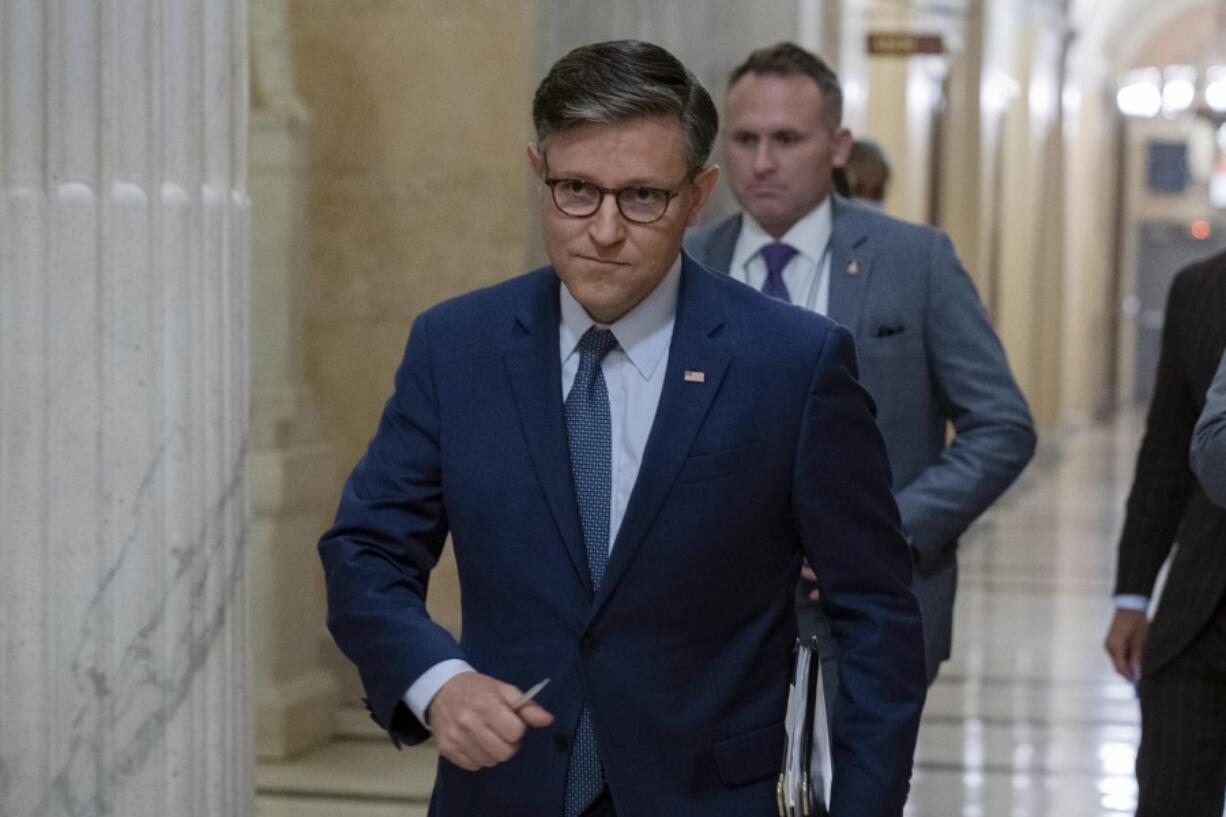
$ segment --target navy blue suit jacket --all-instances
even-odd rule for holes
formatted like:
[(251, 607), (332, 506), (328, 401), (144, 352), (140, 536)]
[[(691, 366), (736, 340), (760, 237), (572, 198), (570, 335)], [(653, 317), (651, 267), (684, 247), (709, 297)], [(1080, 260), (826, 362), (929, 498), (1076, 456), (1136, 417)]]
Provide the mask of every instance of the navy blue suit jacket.
[[(553, 728), (529, 732), (518, 755), (503, 765), (473, 773), (441, 760), (430, 814), (441, 817), (561, 815), (570, 740), (585, 696), (591, 706), (608, 784), (621, 817), (765, 817), (772, 814), (795, 629), (792, 592), (802, 553), (818, 570), (825, 610), (840, 648), (840, 694), (834, 714), (834, 814), (838, 817), (896, 817), (902, 813), (926, 684), (919, 610), (910, 588), (911, 558), (900, 531), (886, 454), (867, 393), (857, 382), (852, 338), (834, 323), (708, 271), (686, 256), (665, 384), (638, 478), (599, 593), (591, 593), (564, 429), (558, 344), (559, 281), (550, 267), (439, 305), (418, 317), (376, 436), (345, 487), (335, 527), (319, 542), (328, 584), (329, 628), (361, 673), (374, 717), (398, 739), (414, 743), (428, 735), (400, 699), (424, 671), (446, 658), (464, 658), (480, 671), (524, 688), (546, 676), (554, 679), (538, 700), (558, 717)], [(450, 531), (461, 582), (463, 633), (459, 643), (425, 613), (428, 577)]]

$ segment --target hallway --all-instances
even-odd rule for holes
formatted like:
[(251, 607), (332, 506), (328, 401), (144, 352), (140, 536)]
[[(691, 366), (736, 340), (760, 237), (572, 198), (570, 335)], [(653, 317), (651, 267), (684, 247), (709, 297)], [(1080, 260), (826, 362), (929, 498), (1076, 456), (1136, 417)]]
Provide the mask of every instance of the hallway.
[(1131, 685), (1115, 675), (1101, 646), (1109, 619), (1116, 543), (1143, 423), (1141, 415), (1127, 415), (1116, 422), (1045, 441), (1035, 465), (963, 541), (954, 652), (929, 696), (921, 735), (908, 817), (1102, 817), (1132, 813), (1137, 793), (1133, 770), (1139, 717)]
[[(1114, 675), (1100, 646), (1108, 620), (1115, 545), (1142, 425), (1141, 415), (1127, 415), (1111, 424), (1086, 429), (1044, 442), (1034, 466), (963, 541), (954, 655), (929, 695), (907, 817), (1103, 817), (1131, 814), (1137, 797), (1132, 769), (1137, 739), (1137, 711), (1130, 686)], [(343, 740), (297, 761), (259, 766), (260, 817), (410, 817), (425, 813), (434, 753), (424, 748), (397, 753), (369, 728), (364, 714), (353, 713)]]

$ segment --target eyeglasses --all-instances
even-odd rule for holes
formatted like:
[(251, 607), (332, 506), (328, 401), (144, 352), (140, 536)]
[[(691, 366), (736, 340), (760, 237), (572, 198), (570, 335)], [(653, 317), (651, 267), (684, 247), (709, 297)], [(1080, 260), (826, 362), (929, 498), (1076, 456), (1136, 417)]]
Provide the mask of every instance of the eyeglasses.
[[(543, 182), (550, 187), (554, 204), (563, 214), (574, 217), (588, 217), (600, 210), (605, 195), (613, 195), (619, 211), (626, 220), (639, 224), (651, 224), (663, 218), (672, 199), (679, 194), (681, 185), (672, 190), (639, 185), (615, 189), (601, 187), (585, 180), (547, 177)], [(693, 177), (691, 172), (682, 181), (682, 185)]]

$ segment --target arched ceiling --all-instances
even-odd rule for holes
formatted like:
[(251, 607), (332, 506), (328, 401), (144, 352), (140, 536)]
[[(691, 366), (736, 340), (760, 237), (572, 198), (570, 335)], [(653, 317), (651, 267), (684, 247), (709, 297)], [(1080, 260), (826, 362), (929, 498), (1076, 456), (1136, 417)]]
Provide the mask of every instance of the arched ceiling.
[(1142, 65), (1162, 65), (1177, 62), (1196, 62), (1213, 47), (1217, 26), (1215, 0), (1076, 0), (1072, 10), (1073, 23), (1079, 34), (1080, 45), (1096, 58), (1109, 66), (1108, 70), (1117, 77), (1130, 68)]

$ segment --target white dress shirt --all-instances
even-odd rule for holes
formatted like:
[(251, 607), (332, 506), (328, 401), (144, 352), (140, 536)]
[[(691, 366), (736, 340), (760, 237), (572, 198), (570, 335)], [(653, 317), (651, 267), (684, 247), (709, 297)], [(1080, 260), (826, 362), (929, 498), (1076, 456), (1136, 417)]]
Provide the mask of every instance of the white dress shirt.
[[(601, 362), (610, 404), (612, 443), (612, 493), (610, 506), (609, 547), (611, 551), (625, 513), (639, 470), (661, 396), (675, 321), (681, 274), (681, 262), (679, 256), (666, 276), (646, 298), (619, 320), (608, 327), (619, 343)], [(580, 354), (577, 346), (584, 333), (596, 323), (560, 281), (559, 349), (561, 362), (561, 397), (564, 401), (574, 383), (579, 368)], [(437, 691), (456, 675), (474, 669), (461, 659), (450, 659), (435, 665), (416, 680), (404, 695), (404, 700), (418, 720), (427, 726), (425, 712)]]
[(790, 245), (798, 251), (785, 267), (782, 274), (792, 302), (824, 315), (828, 312), (829, 294), (830, 245), (832, 233), (832, 205), (829, 195), (822, 203), (792, 226), (783, 237), (776, 239), (768, 233), (747, 213), (742, 213), (742, 225), (733, 254), (729, 273), (731, 277), (761, 291), (767, 276), (766, 264), (759, 253), (763, 247), (776, 241)]
[(1148, 596), (1137, 594), (1119, 594), (1114, 597), (1114, 604), (1117, 609), (1127, 610), (1139, 612), (1147, 612), (1150, 600)]

